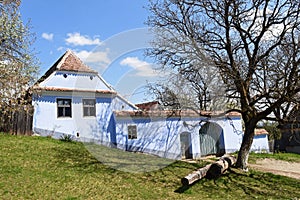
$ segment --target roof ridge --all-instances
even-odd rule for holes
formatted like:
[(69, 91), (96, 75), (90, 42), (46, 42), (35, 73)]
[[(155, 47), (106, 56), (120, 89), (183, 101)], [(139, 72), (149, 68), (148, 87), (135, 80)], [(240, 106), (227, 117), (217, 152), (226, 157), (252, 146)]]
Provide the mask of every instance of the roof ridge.
[[(59, 71), (59, 70), (63, 71), (67, 71), (84, 72), (91, 73), (99, 75), (98, 74), (98, 72), (92, 69), (85, 64), (84, 63), (84, 62), (80, 60), (78, 56), (76, 56), (74, 52), (69, 49), (63, 54), (63, 55), (59, 57), (51, 67), (33, 84), (35, 85), (40, 83), (46, 79), (55, 71)], [(64, 68), (66, 69), (60, 69), (60, 68), (66, 60), (71, 54), (77, 61), (79, 61), (81, 66), (83, 65), (85, 68), (85, 70), (76, 70), (69, 68), (70, 69)]]
[(69, 49), (67, 49), (67, 50), (62, 56), (60, 60), (55, 67), (56, 69), (60, 69), (61, 65), (65, 62), (66, 58), (73, 52)]
[(59, 63), (57, 63), (56, 68), (57, 70), (68, 71), (86, 72), (91, 73), (97, 73), (96, 71), (92, 69), (83, 62), (74, 52), (69, 49), (68, 49), (64, 55), (63, 56)]

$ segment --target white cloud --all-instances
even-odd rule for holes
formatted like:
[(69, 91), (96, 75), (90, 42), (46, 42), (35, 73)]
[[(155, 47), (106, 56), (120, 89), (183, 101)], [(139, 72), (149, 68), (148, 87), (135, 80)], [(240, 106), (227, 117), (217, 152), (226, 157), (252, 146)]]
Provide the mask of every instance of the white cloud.
[(91, 45), (100, 45), (101, 43), (100, 39), (99, 38), (95, 38), (93, 39), (86, 35), (81, 35), (80, 33), (76, 32), (74, 33), (69, 33), (67, 34), (68, 38), (65, 40), (68, 45), (80, 46)]
[(84, 50), (75, 52), (78, 57), (82, 60), (87, 63), (100, 63), (108, 65), (111, 61), (108, 56), (109, 52), (109, 49), (104, 50), (106, 51), (88, 51)]
[(149, 63), (145, 61), (139, 60), (139, 58), (137, 57), (128, 57), (124, 59), (119, 63), (124, 66), (128, 66), (134, 68), (135, 71), (136, 69), (136, 74), (134, 75), (145, 77), (151, 77), (156, 76), (158, 75), (153, 68), (153, 64)]
[[(252, 23), (253, 20), (256, 20), (255, 21), (253, 28), (253, 32), (252, 34), (256, 35), (260, 33), (261, 32), (264, 21), (264, 12), (267, 17), (270, 17), (274, 12), (278, 12), (279, 11), (274, 11), (267, 8), (266, 11), (265, 11), (261, 9), (257, 11), (257, 13), (256, 14), (254, 10), (249, 11), (249, 15), (248, 20)], [(284, 29), (285, 28), (283, 24), (274, 24), (267, 29), (269, 30), (266, 30), (262, 38), (264, 41), (275, 39), (281, 34)]]
[(57, 48), (57, 51), (64, 52), (66, 51), (66, 48), (61, 46)]
[(42, 38), (47, 39), (45, 40), (52, 41), (53, 40), (54, 34), (52, 33), (42, 33)]

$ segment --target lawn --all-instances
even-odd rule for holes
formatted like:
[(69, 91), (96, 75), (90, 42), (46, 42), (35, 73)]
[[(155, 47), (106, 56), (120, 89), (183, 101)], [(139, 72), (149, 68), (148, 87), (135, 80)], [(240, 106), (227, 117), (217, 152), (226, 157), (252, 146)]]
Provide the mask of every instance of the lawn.
[[(203, 179), (190, 187), (185, 188), (181, 186), (180, 179), (195, 169), (206, 164), (201, 162), (194, 164), (177, 161), (175, 162), (165, 161), (170, 163), (164, 168), (158, 168), (153, 171), (144, 172), (140, 171), (132, 172), (126, 172), (126, 170), (111, 165), (107, 166), (96, 160), (82, 143), (72, 142), (65, 142), (49, 138), (22, 136), (12, 136), (4, 134), (0, 134), (0, 193), (1, 199), (255, 199), (300, 199), (300, 180), (279, 176), (268, 173), (263, 173), (252, 171), (245, 173), (235, 170), (227, 173), (218, 179), (214, 180)], [(157, 163), (157, 157), (142, 155), (143, 160), (147, 160), (151, 163)], [(97, 151), (103, 150), (103, 155), (112, 150), (102, 147)], [(141, 164), (129, 159), (129, 162), (135, 163), (138, 169)], [(113, 159), (116, 163), (122, 161)], [(129, 171), (136, 170), (131, 168)]]
[(255, 163), (256, 160), (259, 159), (269, 158), (277, 160), (281, 160), (291, 162), (300, 162), (300, 154), (290, 153), (276, 153), (272, 154), (262, 153), (252, 153), (251, 152), (249, 161)]

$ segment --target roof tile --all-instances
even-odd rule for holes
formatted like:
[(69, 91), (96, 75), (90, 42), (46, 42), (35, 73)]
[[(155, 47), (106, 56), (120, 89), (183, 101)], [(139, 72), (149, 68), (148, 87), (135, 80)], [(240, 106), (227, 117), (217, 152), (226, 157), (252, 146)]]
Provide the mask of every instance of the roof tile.
[(97, 73), (97, 72), (93, 70), (82, 62), (71, 50), (68, 50), (62, 57), (63, 58), (59, 59), (61, 61), (55, 64), (57, 64), (56, 67), (58, 70), (69, 71), (84, 72), (93, 73)]

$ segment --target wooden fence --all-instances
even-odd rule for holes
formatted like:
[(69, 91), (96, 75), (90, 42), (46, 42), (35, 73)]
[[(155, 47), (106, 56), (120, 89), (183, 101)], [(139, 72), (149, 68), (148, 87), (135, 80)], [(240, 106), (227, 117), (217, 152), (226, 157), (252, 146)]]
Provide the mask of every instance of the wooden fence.
[(33, 113), (33, 107), (30, 105), (23, 105), (25, 106), (21, 106), (16, 110), (5, 114), (1, 113), (0, 131), (7, 132), (14, 135), (32, 135), (32, 131)]

